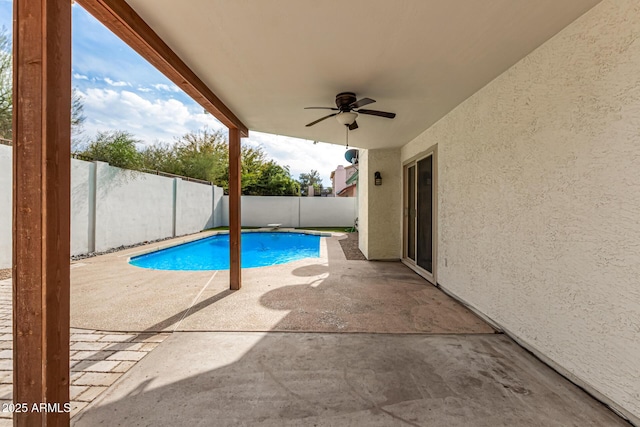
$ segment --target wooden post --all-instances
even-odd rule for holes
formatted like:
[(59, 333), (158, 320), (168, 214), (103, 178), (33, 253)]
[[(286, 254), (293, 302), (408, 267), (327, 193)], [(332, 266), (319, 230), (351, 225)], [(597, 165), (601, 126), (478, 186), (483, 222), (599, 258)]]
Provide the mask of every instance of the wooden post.
[[(70, 416), (65, 406), (69, 401), (69, 269), (70, 243), (70, 123), (71, 95), (71, 2), (67, 0), (14, 0), (14, 56), (13, 117), (14, 121), (13, 182), (13, 330), (14, 403), (27, 404), (27, 412), (14, 413), (14, 426), (69, 426)], [(46, 411), (32, 411), (33, 405), (50, 404)]]
[(241, 135), (239, 130), (231, 127), (229, 130), (229, 223), (230, 257), (230, 290), (238, 290), (241, 288)]

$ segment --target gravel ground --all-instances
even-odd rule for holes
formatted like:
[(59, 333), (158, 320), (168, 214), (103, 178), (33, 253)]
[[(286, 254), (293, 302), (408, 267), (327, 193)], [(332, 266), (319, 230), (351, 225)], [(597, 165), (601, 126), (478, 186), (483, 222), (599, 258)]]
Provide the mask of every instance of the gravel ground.
[(347, 239), (343, 239), (339, 241), (343, 251), (347, 260), (366, 260), (366, 258), (358, 248), (358, 242), (359, 240), (357, 231), (352, 233), (347, 233)]

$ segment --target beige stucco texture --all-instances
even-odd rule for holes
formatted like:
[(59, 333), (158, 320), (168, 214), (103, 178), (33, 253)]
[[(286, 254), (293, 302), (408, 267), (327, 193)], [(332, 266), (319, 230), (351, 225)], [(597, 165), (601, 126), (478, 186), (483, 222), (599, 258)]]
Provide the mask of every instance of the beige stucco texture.
[[(361, 150), (359, 157), (359, 199), (358, 203), (359, 229), (363, 232), (359, 234), (359, 248), (369, 260), (396, 260), (401, 258), (401, 243), (398, 228), (401, 224), (402, 183), (401, 176), (400, 149), (377, 149), (375, 150)], [(375, 172), (380, 172), (382, 179), (381, 185), (375, 185), (374, 178)]]
[(605, 0), (463, 103), (401, 150), (404, 161), (438, 143), (439, 161), (438, 282), (496, 322), (593, 391), (636, 421), (640, 416), (640, 234), (640, 3), (634, 0)]

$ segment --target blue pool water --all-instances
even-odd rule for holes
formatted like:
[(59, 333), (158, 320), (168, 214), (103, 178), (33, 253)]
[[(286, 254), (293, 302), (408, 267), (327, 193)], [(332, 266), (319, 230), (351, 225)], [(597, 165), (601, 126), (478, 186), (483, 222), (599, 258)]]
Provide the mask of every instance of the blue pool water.
[[(130, 264), (144, 268), (160, 270), (229, 270), (229, 234), (221, 234), (147, 254), (130, 258)], [(241, 240), (241, 258), (242, 268), (260, 267), (281, 264), (309, 257), (319, 257), (320, 236), (297, 233), (269, 233), (255, 232), (253, 233), (242, 233)]]

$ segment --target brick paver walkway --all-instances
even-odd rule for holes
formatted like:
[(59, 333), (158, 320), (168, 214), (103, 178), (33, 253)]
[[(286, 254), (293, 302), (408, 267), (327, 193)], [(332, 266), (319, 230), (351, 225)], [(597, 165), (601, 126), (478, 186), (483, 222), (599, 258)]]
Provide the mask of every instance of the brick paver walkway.
[[(71, 379), (70, 394), (72, 407), (71, 416), (75, 416), (133, 366), (167, 338), (168, 334), (136, 333), (119, 333), (71, 328), (70, 341), (70, 361)], [(12, 310), (12, 289), (11, 280), (0, 280), (0, 427), (12, 419), (12, 413), (2, 411), (6, 404), (12, 402), (13, 389)]]

